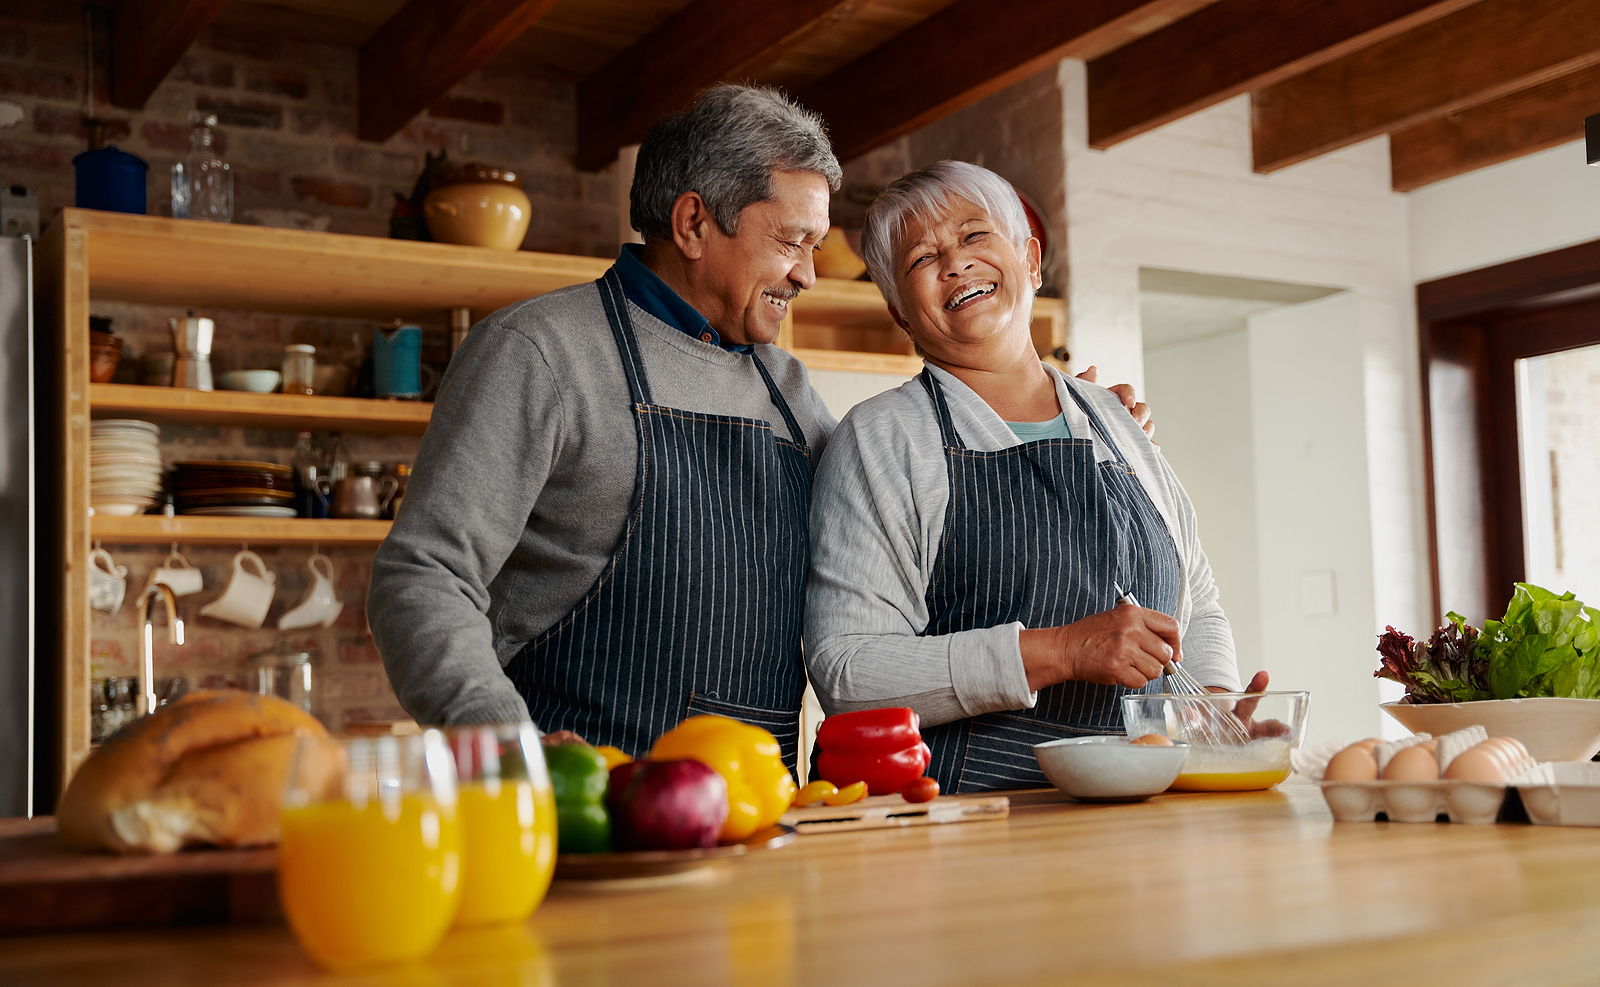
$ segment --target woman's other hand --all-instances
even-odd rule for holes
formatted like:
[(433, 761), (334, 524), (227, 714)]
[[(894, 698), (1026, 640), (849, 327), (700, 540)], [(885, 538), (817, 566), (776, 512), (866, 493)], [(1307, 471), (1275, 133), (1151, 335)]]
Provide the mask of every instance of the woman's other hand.
[(1024, 630), (1021, 634), (1021, 652), (1031, 691), (1064, 681), (1082, 681), (1139, 689), (1161, 674), (1167, 660), (1181, 660), (1181, 641), (1177, 622), (1164, 613), (1122, 603), (1113, 609), (1098, 613), (1061, 627)]
[[(1155, 425), (1148, 405), (1137, 400), (1136, 392), (1132, 385), (1124, 383), (1106, 388), (1118, 397), (1129, 414), (1154, 443)], [(1076, 377), (1090, 383), (1097, 383), (1098, 370), (1097, 365), (1093, 365)]]

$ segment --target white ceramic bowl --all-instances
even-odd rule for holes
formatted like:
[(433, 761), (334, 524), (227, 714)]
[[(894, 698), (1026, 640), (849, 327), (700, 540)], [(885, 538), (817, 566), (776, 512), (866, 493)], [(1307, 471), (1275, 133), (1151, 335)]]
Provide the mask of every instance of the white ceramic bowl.
[(1537, 761), (1587, 761), (1600, 751), (1600, 700), (1569, 698), (1538, 697), (1448, 704), (1423, 704), (1385, 703), (1381, 708), (1410, 731), (1430, 733), (1437, 736), (1473, 725), (1482, 725), (1491, 737), (1512, 737), (1522, 742)]
[(1035, 745), (1034, 752), (1045, 775), (1056, 788), (1080, 801), (1139, 801), (1166, 790), (1181, 772), (1188, 750), (1187, 745), (1147, 746), (1131, 744), (1127, 736), (1092, 736), (1061, 739)]
[(270, 393), (276, 391), (281, 380), (280, 371), (268, 369), (256, 369), (254, 370), (238, 370), (222, 372), (217, 377), (217, 384), (225, 390), (244, 391), (259, 393)]

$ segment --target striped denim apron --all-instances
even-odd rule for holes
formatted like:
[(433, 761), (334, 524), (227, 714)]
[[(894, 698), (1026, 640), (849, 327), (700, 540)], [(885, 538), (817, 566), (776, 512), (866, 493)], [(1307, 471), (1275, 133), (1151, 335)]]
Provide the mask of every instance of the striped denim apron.
[[(1072, 388), (1068, 389), (1114, 458), (1097, 463), (1092, 439), (1045, 439), (995, 451), (967, 449), (956, 431), (941, 385), (927, 369), (920, 376), (938, 416), (950, 489), (944, 533), (925, 600), (931, 617), (924, 635), (939, 635), (1018, 622), (1031, 629), (1065, 625), (1116, 606), (1115, 581), (1129, 589), (1145, 606), (1171, 614), (1176, 611), (1181, 575), (1176, 547), (1160, 515), (1093, 409)], [(928, 772), (946, 791), (963, 792), (1048, 785), (1031, 750), (1033, 744), (1066, 736), (1122, 732), (1120, 698), (1132, 689), (1073, 681), (1041, 688), (1035, 708), (984, 714), (923, 730), (934, 756)]]
[(672, 409), (654, 403), (619, 279), (613, 269), (597, 282), (630, 391), (638, 445), (634, 498), (620, 545), (593, 585), (568, 614), (517, 653), (506, 669), (542, 730), (574, 729), (591, 743), (615, 745), (633, 755), (645, 754), (658, 736), (690, 715), (714, 712), (772, 731), (793, 769), (804, 678), (800, 641), (807, 565), (811, 463), (800, 427), (758, 355), (751, 356), (794, 441), (777, 437), (768, 421)]

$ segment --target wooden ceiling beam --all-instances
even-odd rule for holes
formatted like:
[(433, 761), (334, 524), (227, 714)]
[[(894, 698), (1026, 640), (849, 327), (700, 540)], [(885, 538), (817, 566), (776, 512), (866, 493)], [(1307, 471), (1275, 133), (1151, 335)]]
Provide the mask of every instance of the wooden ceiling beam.
[(141, 109), (154, 91), (210, 22), (222, 5), (223, 0), (121, 0), (112, 11), (109, 95), (114, 106), (130, 109)]
[(1600, 20), (1593, 0), (1485, 0), (1473, 6), (1260, 91), (1253, 97), (1255, 170), (1267, 173), (1354, 143), (1549, 81), (1600, 62)]
[(1230, 98), (1268, 86), (1463, 9), (1477, 0), (1224, 0), (1088, 63), (1089, 145), (1103, 149)]
[(361, 47), (359, 55), (359, 136), (365, 140), (383, 142), (533, 24), (554, 4), (556, 0), (410, 0)]
[(730, 3), (725, 0), (695, 0), (578, 84), (577, 166), (592, 171), (608, 166), (621, 146), (639, 142), (657, 119), (686, 105), (697, 91), (723, 80), (741, 80), (758, 74), (763, 66), (798, 42), (850, 16), (862, 0), (792, 0), (782, 3)]
[(1390, 143), (1393, 188), (1403, 192), (1464, 173), (1583, 138), (1585, 117), (1600, 107), (1600, 64), (1391, 134)]
[(845, 161), (897, 138), (1025, 78), (1066, 57), (1091, 58), (1204, 7), (1210, 0), (959, 0), (799, 93), (799, 101), (825, 116), (837, 155)]

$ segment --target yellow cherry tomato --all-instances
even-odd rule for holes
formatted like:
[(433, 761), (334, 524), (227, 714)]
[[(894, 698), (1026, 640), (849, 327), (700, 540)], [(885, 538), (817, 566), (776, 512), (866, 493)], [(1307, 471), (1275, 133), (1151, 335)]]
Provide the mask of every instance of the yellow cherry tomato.
[(608, 771), (620, 765), (631, 762), (633, 758), (615, 746), (606, 745), (596, 748), (597, 752), (601, 754), (605, 761)]
[(806, 806), (823, 800), (838, 793), (837, 786), (825, 780), (817, 780), (809, 783), (798, 791), (794, 801), (794, 806)]
[(868, 787), (865, 781), (860, 781), (839, 789), (832, 795), (824, 797), (824, 804), (831, 806), (841, 806), (848, 805), (861, 800), (867, 795)]

